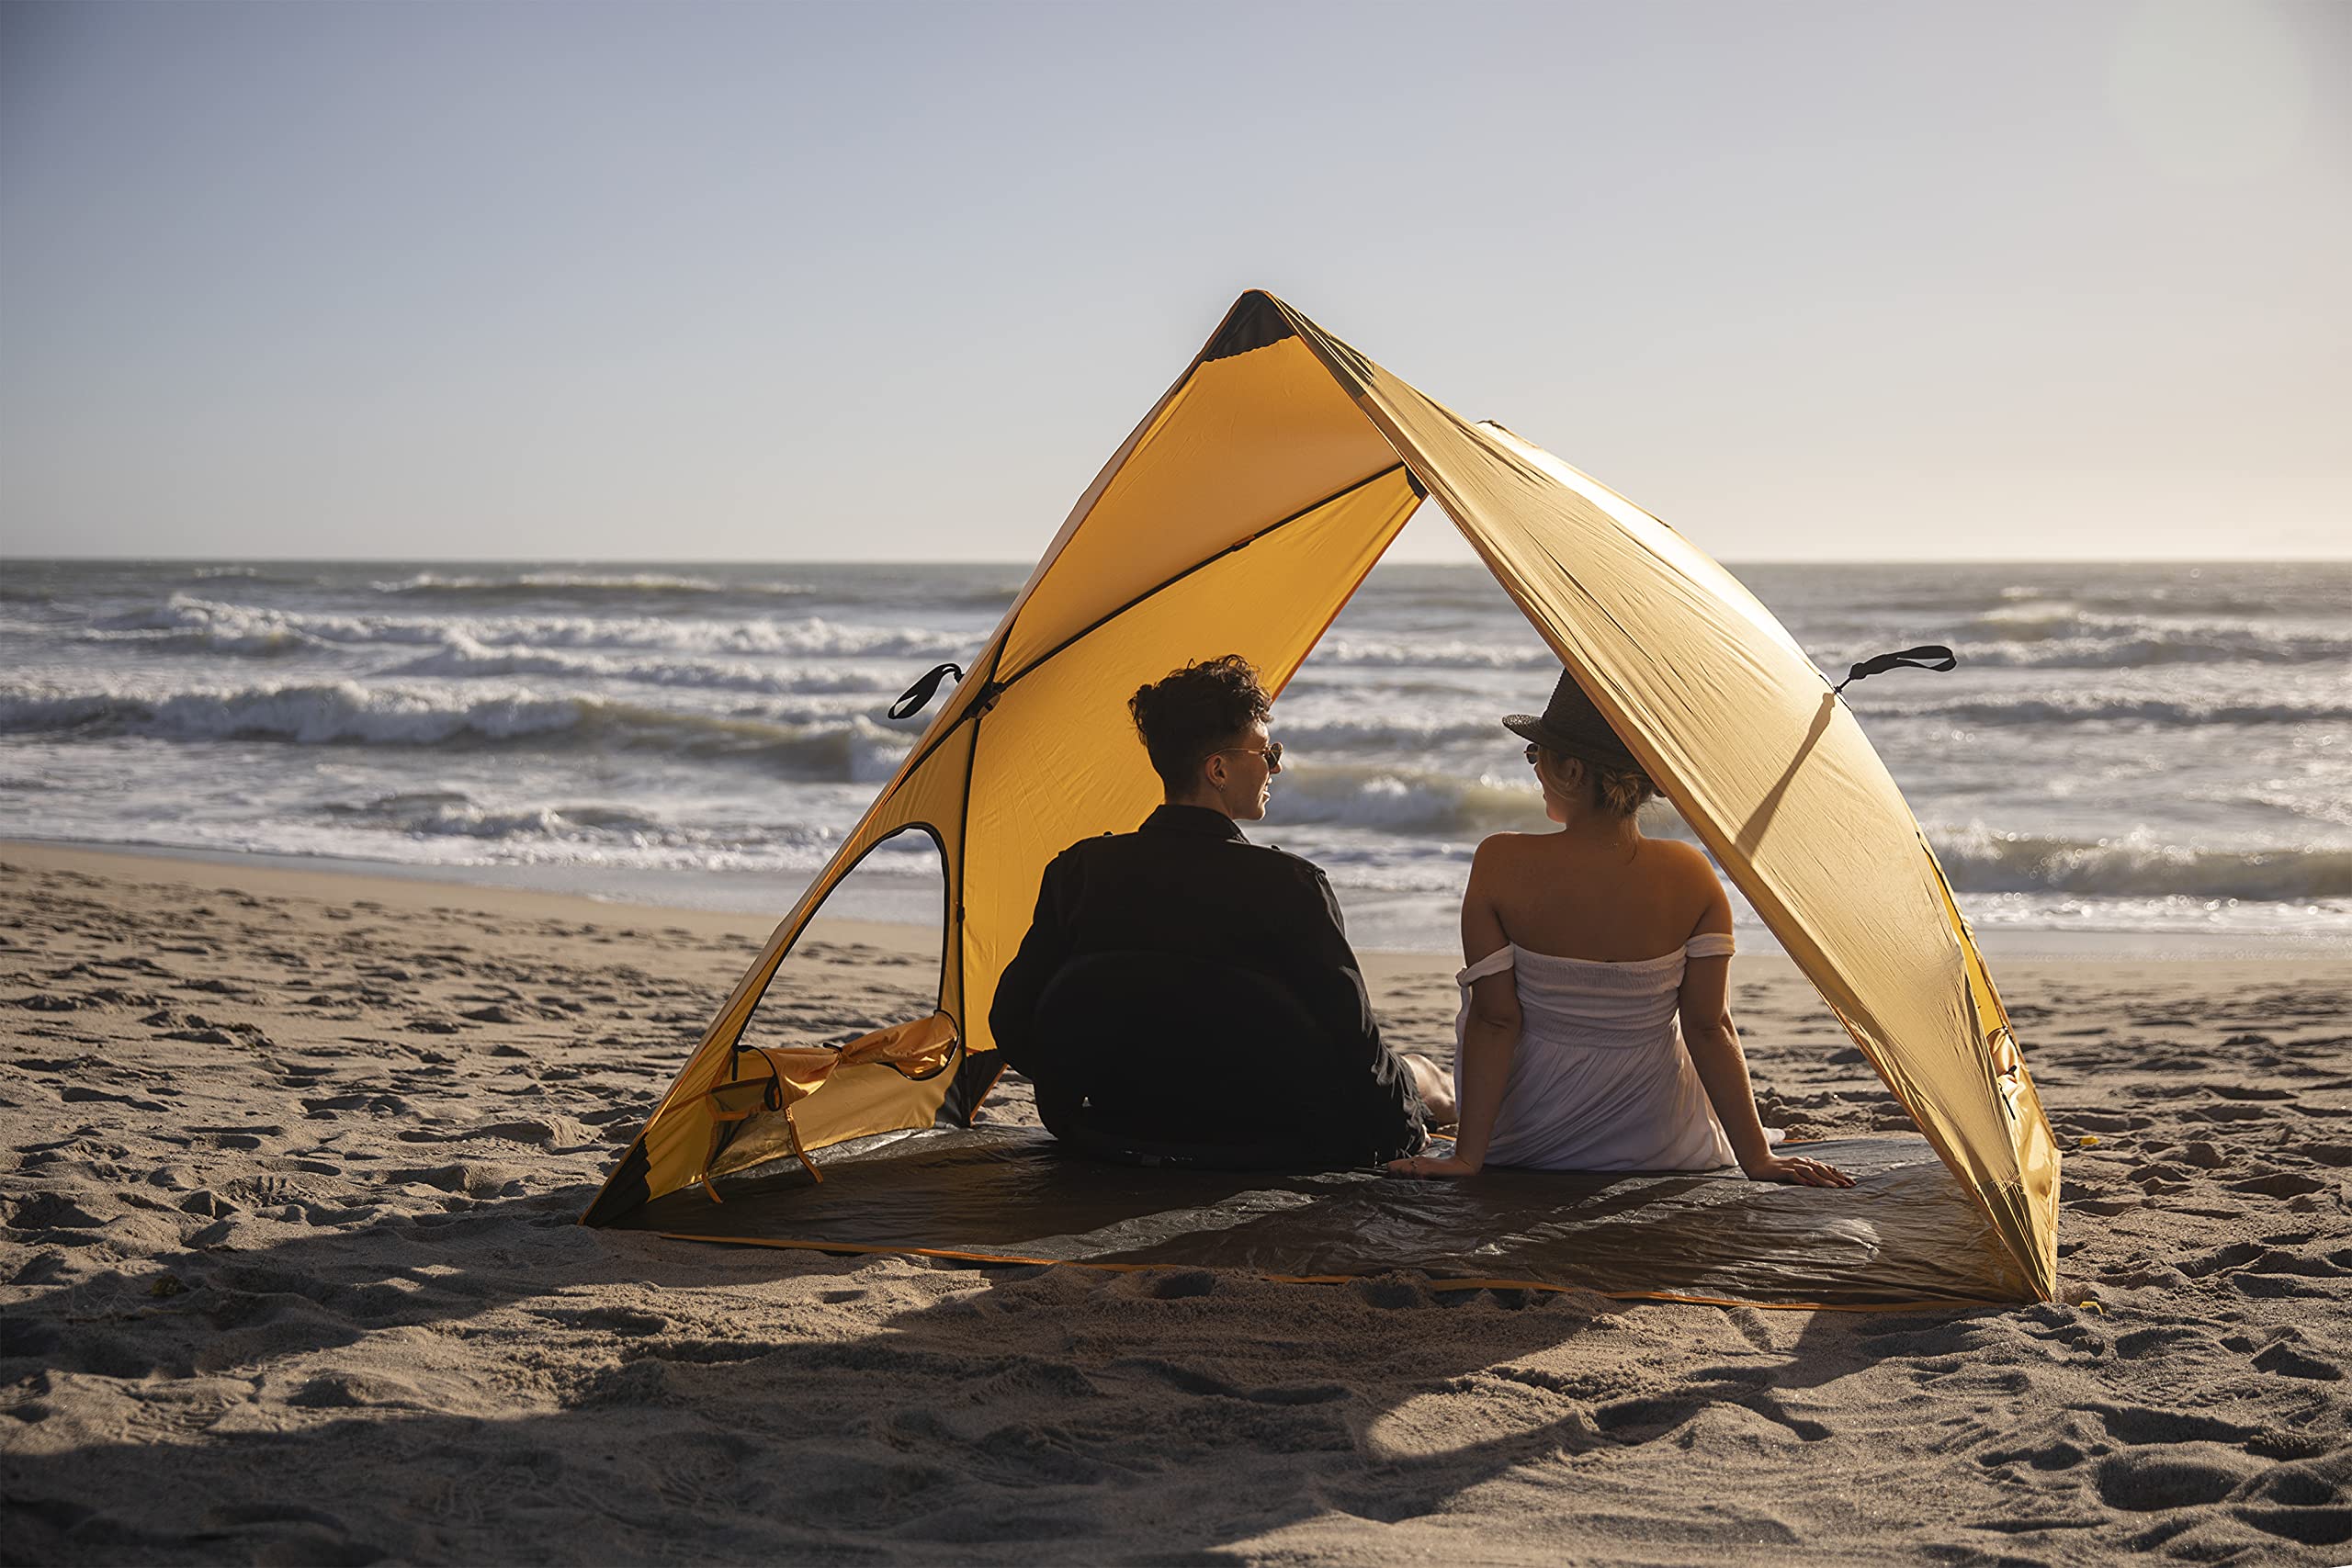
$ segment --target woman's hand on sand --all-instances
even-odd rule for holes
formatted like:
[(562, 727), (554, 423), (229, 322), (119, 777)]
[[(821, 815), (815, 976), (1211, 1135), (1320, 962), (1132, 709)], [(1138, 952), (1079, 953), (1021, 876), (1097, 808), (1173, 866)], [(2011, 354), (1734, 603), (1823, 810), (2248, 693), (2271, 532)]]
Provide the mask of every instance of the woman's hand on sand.
[(1430, 1179), (1456, 1179), (1477, 1175), (1482, 1165), (1465, 1160), (1456, 1156), (1418, 1156), (1389, 1161), (1385, 1168), (1388, 1174), (1394, 1176)]
[(1801, 1156), (1768, 1155), (1755, 1164), (1744, 1167), (1745, 1174), (1753, 1180), (1831, 1188), (1852, 1188), (1855, 1184), (1855, 1179), (1826, 1162)]

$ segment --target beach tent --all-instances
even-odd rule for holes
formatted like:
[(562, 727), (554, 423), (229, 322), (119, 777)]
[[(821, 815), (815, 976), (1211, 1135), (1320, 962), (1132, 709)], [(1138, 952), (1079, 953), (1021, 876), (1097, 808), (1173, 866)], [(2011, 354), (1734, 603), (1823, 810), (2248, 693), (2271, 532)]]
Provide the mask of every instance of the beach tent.
[[(892, 778), (753, 963), (584, 1217), (606, 1224), (691, 1186), (723, 1199), (724, 1178), (904, 1130), (966, 1126), (1001, 1068), (987, 1024), (995, 983), (1025, 931), (1046, 861), (1078, 838), (1134, 828), (1160, 796), (1124, 705), (1136, 686), (1195, 658), (1238, 651), (1279, 692), (1426, 495), (1442, 506), (1833, 1010), (1973, 1203), (1985, 1246), (2018, 1294), (2048, 1299), (2054, 1289), (2057, 1152), (2016, 1038), (1970, 931), (1911, 812), (1849, 710), (1772, 615), (1713, 559), (1625, 499), (1498, 425), (1464, 421), (1264, 292), (1243, 295), (1204, 348), (1088, 487), (1010, 609)], [(837, 1047), (776, 1046), (745, 1031), (780, 964), (827, 897), (876, 844), (907, 831), (935, 840), (944, 870), (945, 941), (936, 1010)], [(842, 1176), (825, 1189), (835, 1206), (855, 1202)]]

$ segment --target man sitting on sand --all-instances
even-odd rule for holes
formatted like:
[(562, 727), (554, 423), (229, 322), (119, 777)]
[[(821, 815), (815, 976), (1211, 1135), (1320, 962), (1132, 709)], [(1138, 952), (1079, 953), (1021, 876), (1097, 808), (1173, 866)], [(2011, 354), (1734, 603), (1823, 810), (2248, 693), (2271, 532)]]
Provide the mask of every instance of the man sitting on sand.
[(999, 982), (989, 1024), (1006, 1060), (1035, 1084), (1041, 1119), (1059, 1136), (1094, 1153), (1145, 1157), (1189, 1156), (1198, 1164), (1275, 1168), (1363, 1164), (1409, 1154), (1453, 1114), (1451, 1086), (1430, 1063), (1393, 1054), (1383, 1043), (1329, 884), (1311, 862), (1246, 840), (1237, 821), (1262, 819), (1282, 752), (1267, 730), (1272, 701), (1246, 660), (1234, 654), (1185, 667), (1136, 692), (1128, 706), (1167, 798), (1135, 832), (1082, 840), (1046, 868), (1033, 925)]

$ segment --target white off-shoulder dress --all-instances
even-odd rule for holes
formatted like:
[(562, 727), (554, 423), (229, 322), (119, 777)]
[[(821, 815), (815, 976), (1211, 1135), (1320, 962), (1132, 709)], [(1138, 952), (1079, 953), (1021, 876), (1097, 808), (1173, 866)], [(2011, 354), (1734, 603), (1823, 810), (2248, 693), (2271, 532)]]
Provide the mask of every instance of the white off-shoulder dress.
[[(1652, 959), (1623, 962), (1586, 961), (1544, 954), (1511, 944), (1458, 972), (1457, 1048), (1466, 1032), (1474, 982), (1511, 969), (1524, 1022), (1485, 1159), (1494, 1165), (1552, 1169), (1604, 1170), (1702, 1169), (1735, 1163), (1735, 1153), (1716, 1119), (1681, 1037), (1678, 998), (1687, 959), (1729, 956), (1735, 946), (1727, 932), (1692, 937), (1680, 950)], [(1457, 1098), (1461, 1094), (1462, 1053), (1458, 1047), (1454, 1073)]]

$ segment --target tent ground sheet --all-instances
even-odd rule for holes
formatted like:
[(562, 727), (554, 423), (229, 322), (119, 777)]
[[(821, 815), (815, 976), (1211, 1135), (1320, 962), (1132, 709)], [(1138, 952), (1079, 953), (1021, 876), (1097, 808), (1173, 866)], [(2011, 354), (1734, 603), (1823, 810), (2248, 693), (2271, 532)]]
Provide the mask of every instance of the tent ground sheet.
[(1037, 1128), (985, 1128), (922, 1132), (824, 1151), (820, 1184), (797, 1168), (720, 1188), (723, 1203), (693, 1188), (650, 1201), (618, 1223), (682, 1238), (832, 1250), (922, 1254), (994, 1262), (1230, 1269), (1285, 1279), (1329, 1280), (1415, 1269), (1439, 1284), (1566, 1289), (1762, 1305), (1869, 1306), (2024, 1301), (2032, 1294), (1975, 1206), (1923, 1139), (1892, 1135), (1823, 1142), (1806, 1148), (1858, 1177), (1850, 1190), (1753, 1184), (1736, 1172), (1570, 1173), (1491, 1169), (1467, 1180), (1396, 1179), (1370, 1169), (1295, 1174), (1108, 1165), (1074, 1156)]

